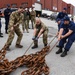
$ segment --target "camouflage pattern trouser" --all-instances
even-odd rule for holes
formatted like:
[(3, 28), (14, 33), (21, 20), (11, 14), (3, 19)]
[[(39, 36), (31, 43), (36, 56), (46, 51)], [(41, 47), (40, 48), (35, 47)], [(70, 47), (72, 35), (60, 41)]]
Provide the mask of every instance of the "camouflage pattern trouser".
[[(47, 30), (43, 32), (43, 42), (45, 44), (43, 45), (48, 44), (47, 37), (48, 39), (48, 30)], [(34, 40), (34, 45), (37, 45), (38, 47), (38, 41)], [(36, 36), (37, 38), (37, 35)]]
[(1, 29), (2, 25), (1, 24), (1, 19), (0, 22), (0, 32), (1, 34)]
[(28, 21), (26, 20), (24, 20), (22, 24), (22, 28), (24, 32), (25, 30), (25, 28), (28, 33)]
[(8, 39), (6, 43), (7, 46), (10, 46), (14, 38), (15, 34), (16, 33), (18, 37), (16, 43), (16, 44), (20, 44), (21, 40), (23, 35), (19, 28), (20, 27), (16, 27), (15, 29), (14, 27), (14, 31), (10, 31), (8, 32), (9, 34)]
[(27, 22), (27, 25), (29, 29), (29, 19), (30, 21), (29, 16), (27, 16), (27, 20), (26, 18)]
[(33, 16), (31, 16), (31, 17), (32, 29), (34, 28), (35, 21), (35, 17)]

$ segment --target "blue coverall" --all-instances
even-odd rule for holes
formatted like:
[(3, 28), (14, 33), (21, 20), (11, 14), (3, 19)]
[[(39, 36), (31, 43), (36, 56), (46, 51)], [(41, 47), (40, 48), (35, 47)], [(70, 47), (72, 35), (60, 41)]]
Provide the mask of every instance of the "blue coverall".
[(10, 14), (8, 14), (12, 12), (11, 9), (7, 9), (9, 8), (5, 9), (4, 14), (5, 18), (5, 22), (6, 26), (5, 27), (6, 33), (7, 33), (9, 20)]
[(66, 14), (68, 13), (59, 12), (58, 17), (57, 15), (57, 20), (58, 18), (62, 20), (63, 20), (64, 17), (69, 15)]
[[(66, 14), (68, 13), (59, 12), (59, 14), (57, 16), (56, 21), (59, 20), (62, 22), (63, 22), (64, 17), (69, 15)], [(58, 26), (58, 32), (60, 30), (60, 26), (61, 22)]]
[[(71, 21), (70, 21), (68, 25), (65, 25), (64, 22), (62, 23), (61, 28), (65, 29), (64, 30), (62, 35), (64, 35), (70, 30), (74, 31), (72, 33), (72, 34), (67, 37), (60, 40), (59, 45), (60, 48), (63, 48), (64, 47), (64, 49), (68, 51), (70, 50), (68, 49), (70, 49), (72, 45), (75, 40), (75, 23)], [(65, 48), (64, 46), (64, 45), (67, 39), (68, 39), (67, 44), (66, 42)]]

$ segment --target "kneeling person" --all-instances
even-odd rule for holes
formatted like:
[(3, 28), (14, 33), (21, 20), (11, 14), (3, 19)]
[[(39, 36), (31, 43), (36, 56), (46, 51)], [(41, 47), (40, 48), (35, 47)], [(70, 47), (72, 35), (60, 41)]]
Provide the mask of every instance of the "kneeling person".
[(31, 48), (33, 49), (38, 47), (38, 40), (41, 35), (42, 33), (43, 35), (43, 40), (44, 46), (47, 46), (47, 39), (48, 33), (48, 29), (44, 24), (44, 22), (43, 24), (39, 18), (37, 18), (36, 21), (34, 29), (34, 32), (32, 40), (34, 41), (34, 46)]

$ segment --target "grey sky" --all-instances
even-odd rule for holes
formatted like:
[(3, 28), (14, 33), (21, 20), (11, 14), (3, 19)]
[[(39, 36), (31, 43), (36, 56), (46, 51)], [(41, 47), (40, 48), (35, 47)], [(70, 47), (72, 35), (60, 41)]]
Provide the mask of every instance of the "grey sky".
[(75, 7), (75, 0), (62, 0), (68, 3), (73, 4)]

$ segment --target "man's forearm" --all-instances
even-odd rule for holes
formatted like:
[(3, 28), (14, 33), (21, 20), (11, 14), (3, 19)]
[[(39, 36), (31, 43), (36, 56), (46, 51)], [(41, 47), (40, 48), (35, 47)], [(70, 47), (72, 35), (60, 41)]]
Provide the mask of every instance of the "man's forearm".
[(60, 40), (63, 32), (63, 28), (61, 29), (60, 29), (58, 37), (58, 40)]
[(64, 38), (67, 37), (72, 34), (73, 31), (72, 30), (68, 30), (70, 31), (64, 35)]
[(35, 36), (37, 31), (35, 27), (34, 30), (33, 36)]
[(59, 32), (59, 36), (61, 36), (63, 32), (63, 28), (61, 28)]
[(38, 35), (38, 37), (40, 37), (44, 30), (45, 29), (41, 29)]

